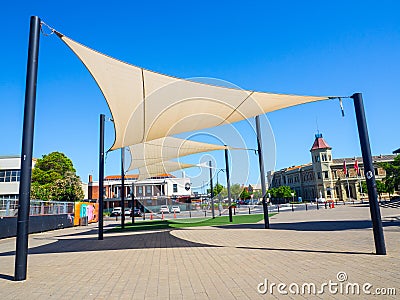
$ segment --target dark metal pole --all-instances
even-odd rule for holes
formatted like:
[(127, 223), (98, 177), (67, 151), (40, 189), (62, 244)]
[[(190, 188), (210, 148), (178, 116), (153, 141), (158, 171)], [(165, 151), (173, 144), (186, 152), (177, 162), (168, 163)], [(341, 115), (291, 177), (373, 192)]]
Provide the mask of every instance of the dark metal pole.
[[(136, 223), (135, 222), (134, 215), (134, 211), (136, 206), (135, 205), (135, 184), (136, 183), (132, 182), (132, 197), (131, 195), (132, 199), (132, 224)], [(145, 212), (143, 210), (143, 216)]]
[[(227, 187), (228, 197), (229, 215), (229, 222), (233, 222), (232, 213), (231, 194), (230, 182), (229, 159), (228, 150), (229, 149), (225, 148), (225, 155), (226, 171)], [(226, 145), (225, 146), (226, 148)]]
[(386, 250), (381, 217), (379, 206), (377, 199), (376, 180), (375, 182), (374, 168), (372, 160), (369, 138), (366, 120), (362, 96), (362, 93), (356, 93), (350, 97), (353, 98), (359, 135), (361, 149), (363, 158), (364, 168), (364, 173), (366, 178), (371, 218), (373, 226), (373, 231), (375, 244), (376, 254), (381, 255), (386, 255)]
[(212, 163), (213, 162), (209, 161), (210, 175), (210, 189), (211, 187), (210, 194), (211, 199), (212, 213), (212, 218), (215, 218), (214, 203), (214, 198), (213, 200), (214, 196), (213, 186), (212, 171)]
[(123, 146), (121, 149), (121, 212), (122, 210), (121, 219), (121, 226), (123, 230), (125, 227), (125, 183), (124, 164), (124, 152), (125, 148)]
[(27, 69), (25, 99), (24, 118), (22, 138), (21, 161), (21, 168), (19, 194), (18, 208), (17, 229), (15, 268), (14, 281), (21, 281), (26, 279), (27, 269), (28, 244), (29, 224), (30, 198), (32, 159), (34, 132), (35, 109), (38, 65), (39, 44), (41, 19), (36, 16), (32, 16), (30, 20), (30, 27)]
[(262, 195), (262, 200), (264, 216), (264, 221), (265, 229), (269, 229), (269, 224), (268, 209), (266, 199), (266, 187), (265, 178), (264, 165), (263, 156), (262, 145), (261, 130), (260, 125), (259, 116), (255, 116), (256, 126), (257, 138), (258, 152), (259, 164), (261, 181)]
[(99, 208), (99, 213), (98, 240), (103, 240), (103, 216), (104, 188), (104, 132), (105, 120), (105, 116), (104, 114), (100, 114), (100, 133), (99, 154)]

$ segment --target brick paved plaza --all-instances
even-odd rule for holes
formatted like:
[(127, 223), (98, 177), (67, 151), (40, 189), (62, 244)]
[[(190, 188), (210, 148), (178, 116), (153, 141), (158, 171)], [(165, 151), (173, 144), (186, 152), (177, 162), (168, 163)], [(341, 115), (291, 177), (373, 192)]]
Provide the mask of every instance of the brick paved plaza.
[(384, 256), (373, 255), (374, 247), (368, 207), (345, 205), (330, 209), (284, 212), (271, 218), (271, 230), (264, 230), (262, 224), (209, 227), (129, 233), (105, 233), (103, 241), (97, 241), (97, 226), (79, 227), (31, 235), (29, 244), (30, 250), (28, 261), (28, 279), (23, 282), (13, 282), (15, 238), (0, 240), (0, 299), (202, 299), (264, 299), (319, 298), (323, 299), (352, 298), (398, 299), (399, 296), (377, 296), (333, 294), (326, 288), (324, 294), (314, 295), (293, 295), (287, 287), (288, 295), (281, 295), (276, 288), (272, 293), (261, 294), (256, 290), (261, 282), (292, 284), (315, 283), (318, 288), (325, 282), (333, 281), (338, 283), (337, 273), (346, 272), (347, 282), (360, 284), (369, 283), (373, 286), (368, 290), (374, 292), (376, 288), (396, 288), (397, 295), (400, 295), (400, 248), (400, 210), (396, 208), (381, 208), (388, 255)]

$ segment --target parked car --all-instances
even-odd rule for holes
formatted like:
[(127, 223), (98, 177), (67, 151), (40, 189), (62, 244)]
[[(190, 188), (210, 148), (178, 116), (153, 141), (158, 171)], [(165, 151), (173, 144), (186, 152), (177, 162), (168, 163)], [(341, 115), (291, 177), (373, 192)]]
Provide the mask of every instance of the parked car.
[(160, 213), (170, 213), (169, 207), (166, 205), (162, 205), (160, 208)]
[(122, 213), (122, 208), (120, 207), (114, 207), (114, 209), (112, 211), (110, 215), (111, 217), (116, 216), (120, 216)]
[(126, 216), (130, 216), (131, 214), (131, 209), (129, 208), (125, 208), (125, 212), (124, 215)]
[(143, 215), (141, 211), (139, 210), (141, 209), (136, 208), (135, 207), (133, 211), (132, 210), (130, 215), (132, 218), (132, 212), (133, 214), (133, 216), (136, 217), (142, 217)]
[(180, 213), (181, 211), (179, 206), (172, 206), (171, 209), (172, 212), (176, 213)]

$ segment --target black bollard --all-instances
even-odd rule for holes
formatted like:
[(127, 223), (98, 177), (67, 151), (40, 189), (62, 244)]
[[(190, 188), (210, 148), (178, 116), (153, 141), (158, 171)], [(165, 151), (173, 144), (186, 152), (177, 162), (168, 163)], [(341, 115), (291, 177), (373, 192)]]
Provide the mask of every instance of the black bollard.
[(292, 213), (294, 210), (294, 204), (292, 202), (291, 209), (292, 207)]
[(305, 208), (306, 212), (308, 210), (307, 206), (307, 203), (305, 203)]
[(248, 209), (249, 213), (250, 214), (251, 214), (250, 210), (250, 206)]

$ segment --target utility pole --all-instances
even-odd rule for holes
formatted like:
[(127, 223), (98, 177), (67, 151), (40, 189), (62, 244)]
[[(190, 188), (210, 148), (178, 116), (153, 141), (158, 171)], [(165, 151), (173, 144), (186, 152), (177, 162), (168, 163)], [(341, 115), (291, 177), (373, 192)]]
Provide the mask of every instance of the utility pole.
[(39, 47), (41, 20), (36, 16), (32, 16), (30, 20), (30, 28), (28, 54), (25, 99), (24, 118), (22, 138), (21, 161), (21, 168), (19, 194), (18, 209), (16, 246), (15, 267), (14, 281), (19, 281), (26, 280), (27, 268), (28, 245), (29, 225), (30, 197), (32, 163), (35, 113), (38, 64)]
[(259, 116), (255, 116), (256, 126), (257, 138), (258, 152), (259, 164), (261, 181), (262, 195), (262, 201), (264, 217), (264, 223), (265, 229), (269, 229), (270, 225), (269, 226), (268, 208), (266, 200), (266, 188), (265, 177), (264, 164), (262, 146), (262, 141), (260, 123)]
[(369, 138), (365, 114), (362, 96), (362, 93), (354, 93), (351, 97), (354, 101), (355, 110), (358, 129), (360, 142), (364, 165), (364, 172), (366, 180), (368, 193), (370, 211), (373, 228), (374, 239), (375, 243), (376, 254), (381, 255), (386, 255), (386, 249), (383, 231), (380, 209), (377, 198), (376, 182), (374, 172), (374, 168), (371, 154)]

